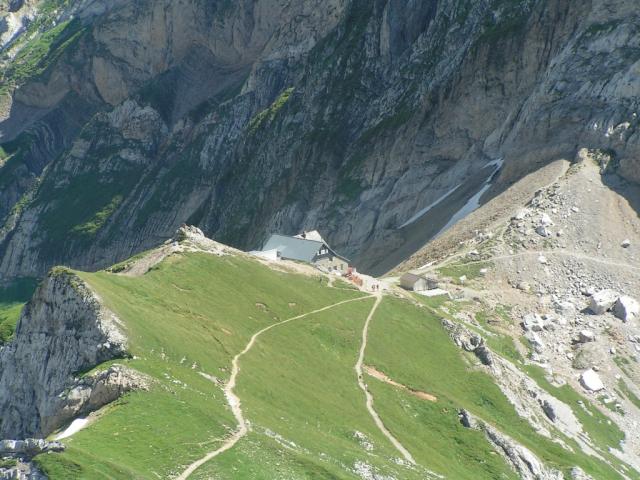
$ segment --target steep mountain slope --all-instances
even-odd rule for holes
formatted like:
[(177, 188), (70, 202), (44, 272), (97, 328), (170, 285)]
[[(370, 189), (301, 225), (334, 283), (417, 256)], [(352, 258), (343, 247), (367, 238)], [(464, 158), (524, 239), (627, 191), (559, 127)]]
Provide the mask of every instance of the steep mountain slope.
[[(609, 480), (640, 478), (640, 302), (640, 165), (637, 109), (640, 96), (640, 11), (632, 0), (11, 0), (0, 7), (0, 476), (35, 479), (266, 478)], [(258, 246), (268, 232), (318, 228), (363, 271), (429, 274), (453, 296), (429, 297), (399, 289), (397, 277), (369, 278), (362, 288), (298, 263), (262, 260), (207, 238), (200, 229), (181, 224), (196, 224), (215, 238), (244, 249)]]
[[(494, 176), (493, 195), (523, 175), (561, 156), (572, 158), (580, 146), (610, 149), (621, 174), (637, 182), (637, 118), (639, 41), (637, 8), (632, 0), (481, 0), (435, 0), (426, 2), (386, 0), (280, 1), (89, 1), (49, 0), (12, 3), (14, 10), (32, 12), (39, 5), (36, 21), (4, 48), (0, 136), (5, 158), (0, 173), (0, 270), (3, 280), (43, 275), (52, 264), (62, 263), (89, 270), (104, 267), (167, 239), (183, 221), (199, 225), (210, 235), (241, 248), (256, 247), (273, 229), (288, 233), (310, 227), (321, 229), (335, 247), (354, 259), (359, 267), (381, 273), (415, 251)], [(438, 208), (416, 215), (447, 193), (451, 193)], [(505, 161), (499, 176), (487, 163)], [(384, 263), (390, 248), (403, 254)]]
[[(537, 403), (525, 417), (520, 416), (518, 399), (499, 379), (524, 374), (529, 362), (485, 348), (482, 355), (464, 344), (464, 323), (447, 312), (467, 304), (434, 302), (392, 289), (373, 296), (299, 265), (282, 262), (267, 264), (206, 239), (196, 229), (181, 230), (180, 239), (104, 272), (86, 273), (54, 269), (23, 315), (14, 344), (1, 358), (2, 368), (41, 325), (43, 308), (58, 326), (43, 335), (43, 351), (52, 356), (47, 367), (54, 372), (58, 358), (66, 367), (56, 378), (58, 390), (39, 397), (39, 404), (8, 396), (0, 405), (3, 435), (62, 435), (65, 451), (35, 456), (34, 463), (50, 478), (322, 478), (389, 479), (436, 478), (477, 479), (513, 478), (538, 479), (584, 478), (605, 479), (639, 478), (636, 472), (606, 450), (617, 447), (624, 434), (594, 404), (567, 386), (554, 402), (554, 389), (545, 398), (534, 382), (515, 389), (525, 399), (528, 391), (575, 412), (581, 433), (569, 432), (546, 416)], [(118, 368), (119, 379), (138, 379), (119, 400), (105, 407), (87, 401), (105, 390), (90, 381)], [(103, 339), (85, 334), (106, 322), (117, 327), (111, 353), (76, 363), (76, 353), (106, 345)], [(29, 424), (6, 423), (5, 419), (17, 407), (35, 412)], [(37, 389), (49, 376), (32, 381), (13, 376), (14, 390), (25, 384)], [(83, 347), (63, 340), (71, 329), (85, 339)], [(55, 414), (68, 411), (72, 404), (79, 429), (65, 430), (73, 417)], [(369, 411), (358, 381), (362, 380), (373, 400)], [(36, 357), (22, 361), (23, 368), (40, 364)], [(359, 352), (363, 352), (363, 377), (358, 374)], [(582, 415), (579, 401), (590, 413)], [(375, 424), (372, 411), (383, 425)]]
[[(545, 390), (571, 404), (577, 402), (566, 390), (567, 384), (582, 392), (620, 427), (626, 440), (610, 451), (639, 470), (640, 439), (636, 426), (640, 419), (638, 360), (640, 323), (638, 246), (640, 242), (640, 217), (637, 212), (640, 189), (607, 170), (607, 152), (581, 150), (574, 165), (564, 161), (549, 166), (546, 183), (532, 175), (496, 198), (397, 268), (398, 274), (413, 266), (415, 272), (430, 272), (449, 278), (448, 287), (471, 302), (452, 311), (457, 318), (483, 334), (491, 348), (513, 359), (527, 353), (526, 373)], [(588, 434), (596, 446), (618, 434)], [(585, 426), (592, 422), (578, 409), (576, 414)], [(531, 412), (531, 404), (522, 400), (522, 412)], [(536, 391), (531, 391), (529, 399), (539, 402)], [(528, 190), (528, 200), (515, 203)], [(612, 299), (603, 303), (602, 296)]]

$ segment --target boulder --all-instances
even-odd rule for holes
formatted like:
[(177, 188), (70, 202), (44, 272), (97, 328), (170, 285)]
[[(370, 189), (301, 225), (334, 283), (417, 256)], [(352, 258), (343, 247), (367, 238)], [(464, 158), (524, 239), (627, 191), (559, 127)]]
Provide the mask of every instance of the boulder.
[(546, 399), (542, 401), (541, 406), (546, 416), (554, 423), (557, 419), (557, 415), (555, 410), (552, 404)]
[(597, 315), (603, 314), (611, 309), (617, 301), (619, 296), (617, 292), (612, 290), (606, 289), (598, 292), (592, 295), (590, 301), (589, 310), (593, 313)]
[(590, 390), (588, 391), (596, 392), (604, 389), (605, 387), (602, 381), (597, 373), (593, 369), (589, 369), (581, 374), (580, 380), (585, 389)]
[(493, 359), (491, 351), (486, 345), (484, 338), (461, 325), (457, 324), (446, 319), (442, 319), (442, 324), (447, 331), (448, 331), (451, 338), (457, 346), (469, 352), (473, 352), (483, 365), (490, 366), (493, 364)]
[(545, 325), (544, 321), (539, 314), (529, 313), (523, 317), (522, 325), (525, 331), (542, 331)]
[(627, 248), (631, 245), (631, 241), (629, 239), (625, 239), (621, 244), (621, 245), (623, 248)]
[(536, 228), (535, 230), (537, 234), (543, 237), (550, 237), (551, 235), (551, 231), (546, 227), (542, 225), (541, 225), (537, 227)]
[(539, 353), (544, 347), (544, 343), (540, 337), (536, 332), (530, 331), (525, 334), (525, 338), (529, 341), (534, 350)]
[(626, 296), (620, 296), (615, 303), (613, 308), (615, 316), (623, 321), (623, 322), (627, 322), (639, 317), (640, 317), (640, 303), (632, 297)]
[(459, 412), (459, 416), (461, 424), (466, 428), (477, 429), (478, 425), (474, 417), (467, 411), (463, 409), (462, 408)]
[(200, 239), (205, 237), (204, 233), (197, 227), (185, 224), (178, 228), (178, 229), (174, 235), (174, 241), (180, 242), (194, 238)]
[(595, 341), (595, 333), (589, 330), (581, 330), (579, 334), (579, 342), (582, 343), (586, 343)]
[(582, 345), (575, 355), (572, 361), (572, 367), (581, 371), (589, 368), (598, 363), (602, 357), (601, 352), (596, 342), (589, 342)]
[(11, 12), (18, 12), (24, 5), (24, 0), (9, 0), (8, 5), (8, 11)]
[(553, 225), (553, 222), (548, 214), (544, 213), (543, 213), (540, 218), (540, 226), (548, 227)]
[(575, 305), (571, 302), (567, 301), (559, 301), (554, 304), (554, 309), (558, 314), (565, 315), (571, 315), (575, 313), (576, 309)]
[(576, 466), (570, 470), (571, 480), (594, 480), (593, 477), (588, 474), (581, 468)]
[(597, 289), (595, 287), (591, 286), (588, 286), (581, 289), (581, 294), (585, 296), (589, 296), (589, 297), (593, 295), (597, 292)]
[(492, 353), (483, 341), (483, 343), (477, 347), (474, 351), (476, 357), (480, 360), (483, 365), (489, 366), (493, 365), (493, 358)]

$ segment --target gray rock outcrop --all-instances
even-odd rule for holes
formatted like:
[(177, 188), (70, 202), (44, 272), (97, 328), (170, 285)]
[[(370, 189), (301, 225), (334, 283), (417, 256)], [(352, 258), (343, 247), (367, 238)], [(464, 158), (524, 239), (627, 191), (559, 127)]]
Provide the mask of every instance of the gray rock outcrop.
[(594, 480), (592, 476), (586, 473), (582, 468), (578, 467), (575, 467), (570, 470), (571, 480)]
[(618, 293), (612, 290), (602, 290), (592, 295), (590, 300), (589, 309), (593, 314), (599, 315), (603, 314), (611, 309), (614, 305), (619, 297)]
[(16, 439), (30, 437), (43, 437), (60, 427), (82, 409), (96, 408), (131, 386), (133, 381), (127, 381), (116, 387), (124, 374), (123, 370), (116, 367), (83, 379), (78, 379), (79, 372), (86, 371), (106, 361), (126, 356), (126, 340), (115, 315), (102, 306), (98, 298), (79, 277), (64, 269), (54, 269), (45, 279), (25, 308), (18, 323), (14, 340), (0, 350), (0, 438)]
[(562, 472), (548, 467), (532, 452), (495, 428), (481, 421), (463, 409), (460, 413), (461, 423), (467, 428), (473, 428), (484, 432), (487, 439), (505, 459), (510, 466), (516, 471), (519, 477), (524, 480), (564, 480)]
[(446, 330), (448, 331), (451, 338), (457, 346), (469, 352), (473, 352), (483, 365), (490, 366), (493, 364), (493, 357), (491, 351), (487, 346), (483, 337), (473, 332), (461, 325), (443, 318), (442, 323)]
[(33, 463), (20, 460), (16, 460), (14, 466), (0, 467), (0, 480), (48, 480), (48, 477), (36, 467)]
[(64, 445), (59, 442), (51, 442), (41, 439), (31, 439), (19, 440), (4, 440), (0, 441), (0, 457), (10, 457), (31, 458), (41, 453), (52, 452), (60, 452), (65, 449)]
[(43, 423), (43, 429), (47, 431), (55, 429), (67, 423), (74, 418), (96, 410), (116, 400), (127, 393), (136, 390), (147, 390), (150, 382), (148, 378), (136, 371), (121, 365), (113, 365), (106, 370), (96, 372), (88, 376), (81, 378), (74, 382), (74, 386), (66, 391), (59, 401), (55, 403), (53, 409), (55, 413)]
[(635, 299), (631, 297), (623, 295), (619, 297), (614, 305), (613, 309), (615, 316), (625, 322), (640, 318), (640, 303)]

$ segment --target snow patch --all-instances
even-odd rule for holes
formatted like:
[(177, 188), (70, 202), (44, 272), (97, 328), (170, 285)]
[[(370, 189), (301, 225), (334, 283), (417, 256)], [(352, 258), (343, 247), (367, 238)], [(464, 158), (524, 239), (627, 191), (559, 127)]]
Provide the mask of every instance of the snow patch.
[(85, 428), (90, 421), (86, 418), (78, 418), (73, 420), (71, 424), (61, 433), (55, 437), (56, 441), (64, 439), (70, 437), (81, 430)]
[(434, 237), (435, 239), (465, 217), (472, 213), (480, 207), (480, 199), (492, 185), (492, 180), (494, 176), (503, 166), (504, 160), (501, 158), (489, 162), (483, 169), (494, 167), (493, 172), (489, 175), (482, 188), (474, 196), (470, 198), (464, 206), (453, 215), (449, 221)]

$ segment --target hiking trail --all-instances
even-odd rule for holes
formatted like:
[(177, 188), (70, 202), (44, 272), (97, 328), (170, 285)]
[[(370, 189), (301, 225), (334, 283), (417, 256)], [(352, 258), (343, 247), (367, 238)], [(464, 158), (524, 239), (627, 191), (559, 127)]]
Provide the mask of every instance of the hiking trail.
[(251, 350), (260, 336), (268, 331), (277, 327), (306, 317), (315, 314), (320, 313), (344, 304), (371, 298), (371, 296), (364, 296), (357, 298), (346, 300), (323, 307), (319, 309), (296, 316), (270, 325), (255, 333), (250, 339), (244, 349), (233, 358), (232, 363), (232, 371), (228, 381), (223, 390), (228, 403), (238, 424), (237, 430), (228, 438), (224, 442), (218, 449), (208, 453), (203, 457), (189, 465), (175, 480), (187, 480), (199, 467), (233, 447), (236, 443), (248, 433), (248, 429), (241, 406), (241, 401), (234, 391), (240, 369), (240, 359)]
[(385, 426), (373, 406), (373, 396), (369, 391), (364, 381), (363, 372), (363, 364), (365, 352), (367, 344), (369, 325), (383, 297), (381, 293), (376, 293), (376, 301), (371, 310), (366, 320), (362, 333), (362, 342), (357, 362), (355, 368), (360, 389), (364, 392), (366, 400), (366, 406), (377, 427), (383, 434), (395, 447), (410, 464), (415, 465), (415, 460), (405, 447), (401, 444)]

